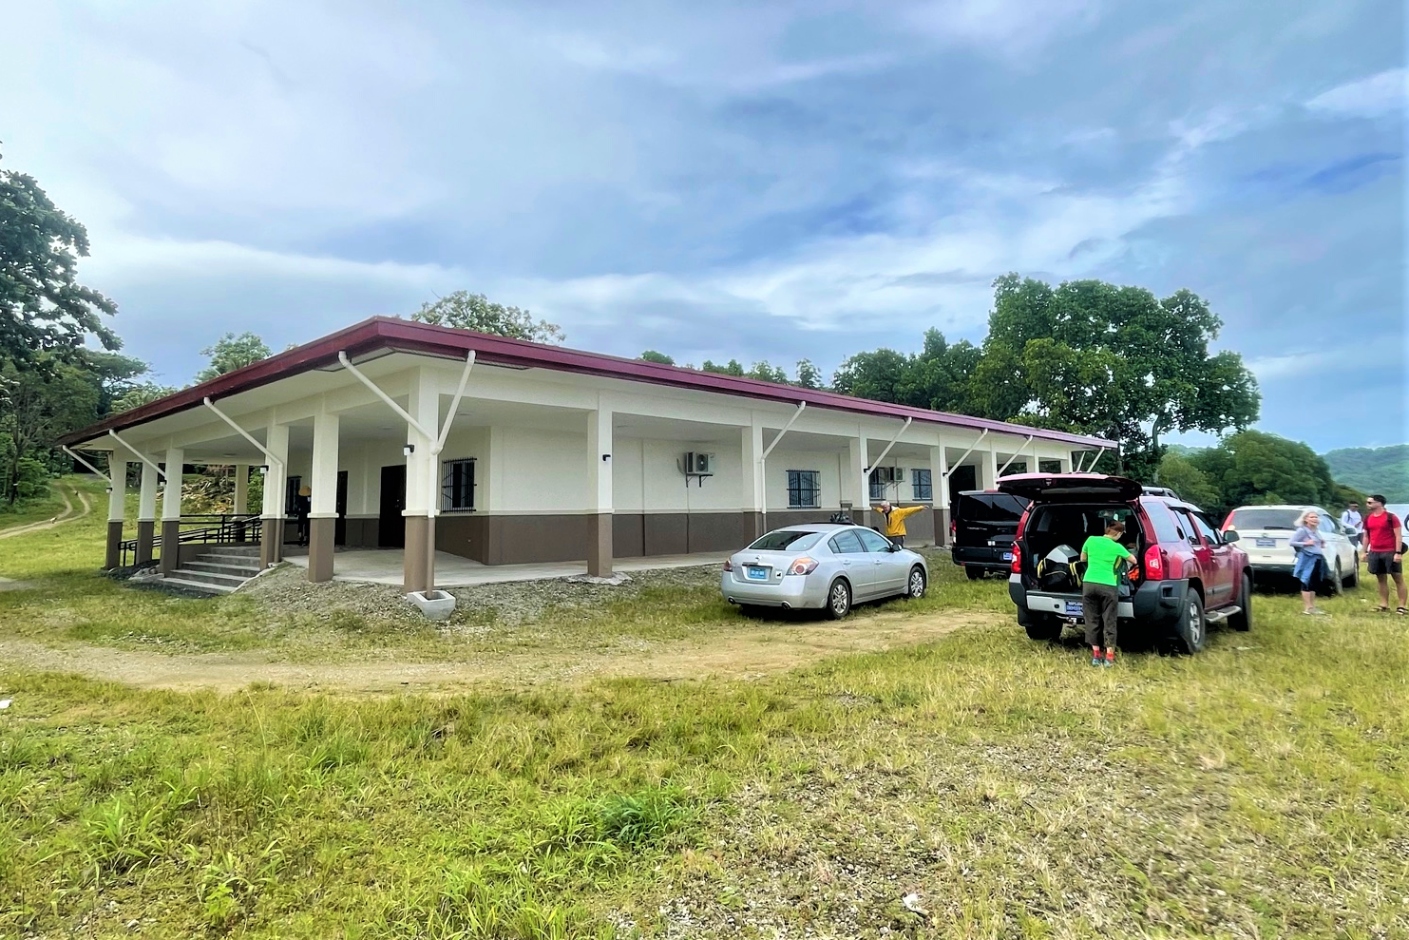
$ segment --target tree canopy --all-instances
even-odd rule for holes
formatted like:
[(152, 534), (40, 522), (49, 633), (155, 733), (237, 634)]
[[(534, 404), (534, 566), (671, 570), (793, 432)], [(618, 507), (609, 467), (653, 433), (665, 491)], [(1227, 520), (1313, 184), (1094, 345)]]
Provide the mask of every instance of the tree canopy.
[(489, 301), (485, 295), (458, 291), (430, 303), (425, 303), (412, 317), (413, 321), (536, 342), (554, 344), (562, 342), (566, 337), (560, 327), (544, 320), (534, 320), (529, 311)]
[(212, 345), (201, 350), (201, 354), (209, 358), (209, 365), (196, 374), (195, 382), (201, 383), (268, 358), (272, 355), (272, 351), (262, 338), (252, 332), (247, 331), (240, 334), (226, 333)]
[(86, 228), (57, 208), (31, 176), (14, 171), (0, 169), (0, 357), (18, 361), (33, 360), (38, 353), (50, 353), (49, 363), (77, 352), (91, 336), (106, 349), (117, 349), (121, 342), (102, 320), (116, 313), (116, 304), (98, 291), (77, 283), (77, 261), (90, 253)]

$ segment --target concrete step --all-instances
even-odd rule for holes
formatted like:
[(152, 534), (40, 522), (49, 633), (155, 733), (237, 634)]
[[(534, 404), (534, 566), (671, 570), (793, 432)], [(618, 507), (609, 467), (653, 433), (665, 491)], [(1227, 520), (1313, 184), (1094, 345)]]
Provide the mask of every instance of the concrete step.
[(222, 574), (206, 571), (194, 570), (185, 567), (176, 569), (172, 577), (194, 582), (227, 587), (232, 590), (244, 584), (248, 580), (246, 576)]
[(161, 580), (164, 584), (183, 588), (189, 590), (212, 594), (227, 594), (234, 591), (235, 587), (223, 585), (219, 585), (193, 581), (178, 577), (168, 577)]
[(208, 552), (197, 556), (196, 561), (217, 564), (223, 564), (244, 567), (253, 567), (258, 569), (259, 558), (257, 554), (252, 555), (234, 554), (222, 551), (220, 552)]
[(186, 570), (198, 571), (235, 576), (247, 579), (258, 575), (261, 569), (256, 565), (213, 560), (208, 560), (212, 556), (203, 556), (202, 558), (188, 562), (184, 567)]
[(212, 547), (212, 551), (223, 554), (236, 555), (248, 557), (258, 557), (260, 553), (260, 546), (256, 543), (221, 543)]

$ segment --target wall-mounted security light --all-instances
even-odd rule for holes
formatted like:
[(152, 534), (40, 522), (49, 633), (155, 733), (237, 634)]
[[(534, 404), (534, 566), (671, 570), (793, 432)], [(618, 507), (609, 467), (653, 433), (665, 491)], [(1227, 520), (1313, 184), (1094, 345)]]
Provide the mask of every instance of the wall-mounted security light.
[(108, 495), (111, 495), (113, 491), (113, 487), (109, 486), (108, 486), (105, 491)]
[(605, 462), (610, 460), (612, 454), (602, 454), (601, 459)]
[(267, 475), (269, 471), (268, 465), (259, 465), (258, 472), (262, 475)]
[(415, 449), (414, 444), (408, 443), (403, 446), (403, 455), (409, 457), (414, 453)]

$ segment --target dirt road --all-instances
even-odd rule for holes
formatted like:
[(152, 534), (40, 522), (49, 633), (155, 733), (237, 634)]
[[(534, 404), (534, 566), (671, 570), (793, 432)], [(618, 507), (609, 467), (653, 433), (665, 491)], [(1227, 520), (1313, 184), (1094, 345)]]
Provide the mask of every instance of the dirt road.
[(401, 662), (385, 659), (352, 663), (294, 664), (272, 660), (268, 653), (168, 655), (85, 646), (53, 647), (21, 640), (0, 640), (0, 662), (24, 670), (64, 672), (151, 689), (237, 691), (258, 681), (296, 690), (381, 694), (464, 691), (467, 687), (527, 687), (541, 683), (578, 683), (605, 677), (639, 677), (667, 681), (713, 677), (748, 679), (797, 668), (837, 655), (881, 650), (930, 642), (965, 626), (990, 623), (997, 615), (962, 611), (915, 618), (897, 614), (839, 623), (768, 624), (709, 640), (651, 644), (622, 651), (494, 653), (458, 662)]
[[(86, 493), (75, 488), (66, 493), (62, 486), (55, 486), (56, 490), (65, 504), (65, 508), (58, 514), (49, 520), (8, 528), (0, 531), (0, 539), (11, 537), (51, 528), (85, 517), (91, 513), (92, 507)], [(76, 497), (82, 507), (76, 514), (70, 496)]]

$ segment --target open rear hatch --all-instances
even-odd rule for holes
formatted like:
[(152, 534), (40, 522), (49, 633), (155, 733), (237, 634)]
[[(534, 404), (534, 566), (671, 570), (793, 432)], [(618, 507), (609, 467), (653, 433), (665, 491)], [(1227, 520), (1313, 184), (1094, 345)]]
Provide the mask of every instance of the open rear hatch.
[(1001, 478), (996, 485), (999, 491), (1035, 501), (1052, 502), (1128, 502), (1139, 497), (1143, 491), (1140, 484), (1127, 478), (1098, 474), (1022, 474)]

